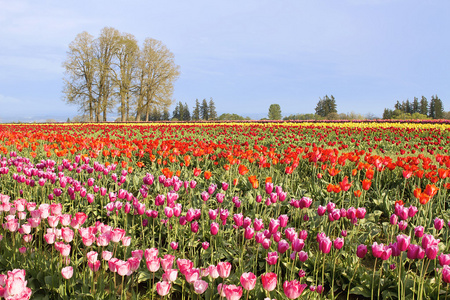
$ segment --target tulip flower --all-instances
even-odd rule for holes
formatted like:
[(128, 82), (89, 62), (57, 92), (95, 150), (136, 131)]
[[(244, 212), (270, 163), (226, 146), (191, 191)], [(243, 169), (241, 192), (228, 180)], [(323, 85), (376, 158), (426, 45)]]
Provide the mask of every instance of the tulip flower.
[(285, 281), (283, 285), (283, 289), (286, 296), (287, 297), (290, 299), (296, 299), (300, 296), (303, 291), (307, 286), (307, 284), (299, 284), (301, 283), (296, 280), (292, 280), (294, 281)]
[(217, 270), (221, 278), (228, 278), (230, 274), (231, 268), (231, 264), (228, 262), (219, 262), (217, 265)]
[(242, 287), (233, 285), (226, 285), (224, 289), (226, 299), (229, 300), (239, 300), (242, 295), (243, 291)]
[(73, 268), (72, 266), (68, 266), (61, 269), (62, 278), (63, 277), (65, 279), (70, 279), (73, 275)]
[(368, 251), (367, 248), (367, 246), (363, 244), (361, 244), (357, 246), (357, 251), (356, 253), (359, 258), (364, 258)]
[(269, 272), (271, 273), (268, 273), (261, 275), (261, 281), (264, 289), (269, 292), (275, 289), (277, 284), (277, 276), (275, 273)]
[(256, 275), (251, 272), (247, 272), (249, 273), (243, 273), (240, 278), (240, 281), (242, 285), (245, 290), (249, 291), (254, 289), (256, 284)]
[(158, 282), (156, 285), (156, 289), (158, 294), (163, 297), (164, 296), (166, 296), (169, 292), (171, 287), (171, 283), (166, 281), (161, 281), (163, 282)]

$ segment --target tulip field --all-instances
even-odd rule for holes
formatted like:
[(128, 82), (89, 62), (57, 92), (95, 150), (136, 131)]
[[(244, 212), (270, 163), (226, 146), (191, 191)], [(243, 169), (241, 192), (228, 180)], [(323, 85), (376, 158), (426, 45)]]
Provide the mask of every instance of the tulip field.
[(0, 299), (336, 299), (447, 299), (450, 287), (450, 215), (449, 211), (450, 167), (450, 123), (437, 121), (433, 123), (381, 122), (284, 122), (198, 123), (0, 124), (0, 289)]

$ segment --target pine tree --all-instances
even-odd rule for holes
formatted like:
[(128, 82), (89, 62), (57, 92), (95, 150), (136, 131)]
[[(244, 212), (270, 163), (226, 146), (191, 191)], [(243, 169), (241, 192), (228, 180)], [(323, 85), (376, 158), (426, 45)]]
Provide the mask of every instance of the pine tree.
[(404, 105), (404, 112), (411, 114), (412, 110), (412, 107), (410, 103), (409, 99), (407, 99)]
[(327, 94), (323, 99), (319, 98), (319, 102), (318, 102), (315, 110), (317, 115), (324, 117), (331, 113), (337, 113), (337, 107), (334, 96), (332, 94), (330, 99)]
[(206, 100), (207, 99), (203, 99), (200, 109), (200, 115), (202, 120), (209, 120), (209, 115), (208, 104)]
[(427, 97), (426, 99), (423, 95), (420, 102), (419, 110), (420, 114), (427, 115), (428, 115), (428, 104)]
[[(173, 112), (173, 118), (179, 120), (181, 120), (181, 115), (182, 105), (180, 101), (176, 106)], [(181, 108), (180, 106), (181, 104)]]
[(167, 121), (168, 121), (170, 117), (169, 112), (167, 108), (164, 108), (164, 110), (162, 116), (162, 120)]
[(211, 97), (209, 102), (208, 109), (209, 120), (213, 120), (217, 119), (217, 114), (215, 106), (215, 104), (212, 98)]
[(200, 104), (198, 99), (196, 99), (195, 107), (192, 114), (192, 120), (199, 120), (200, 118)]
[(420, 112), (419, 107), (419, 102), (417, 97), (414, 97), (414, 100), (412, 106), (412, 113), (418, 113)]
[(183, 108), (184, 108), (183, 111), (183, 120), (186, 121), (190, 121), (191, 119), (191, 117), (187, 103), (185, 101), (185, 104)]
[(436, 117), (436, 109), (435, 111), (436, 105), (435, 98), (436, 97), (432, 96), (429, 104), (429, 111), (428, 109), (429, 113), (428, 116), (433, 119), (437, 118)]
[(444, 118), (444, 109), (443, 104), (441, 100), (441, 98), (440, 100), (436, 94), (435, 96), (435, 108), (436, 114), (435, 112), (436, 118), (436, 119), (440, 119)]
[(393, 111), (391, 109), (385, 108), (383, 114), (383, 119), (392, 119), (393, 115)]

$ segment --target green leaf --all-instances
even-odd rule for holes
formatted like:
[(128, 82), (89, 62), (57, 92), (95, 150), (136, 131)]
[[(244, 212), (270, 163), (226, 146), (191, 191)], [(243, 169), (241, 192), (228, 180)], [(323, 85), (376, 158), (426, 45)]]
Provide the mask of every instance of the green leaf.
[(370, 291), (364, 287), (362, 286), (355, 286), (357, 287), (353, 287), (350, 291), (351, 294), (359, 295), (370, 298)]

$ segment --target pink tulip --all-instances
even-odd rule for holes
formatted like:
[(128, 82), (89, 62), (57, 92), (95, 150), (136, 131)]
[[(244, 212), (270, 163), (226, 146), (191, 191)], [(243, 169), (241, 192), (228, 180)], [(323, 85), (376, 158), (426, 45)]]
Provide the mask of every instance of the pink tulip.
[(62, 278), (63, 277), (65, 279), (70, 279), (73, 275), (73, 268), (72, 266), (68, 266), (61, 269)]
[(92, 263), (96, 262), (98, 257), (98, 253), (95, 251), (91, 251), (86, 254), (88, 261), (88, 262)]
[(193, 283), (200, 278), (200, 270), (196, 268), (191, 268), (191, 269), (185, 272), (184, 274), (187, 282), (189, 283)]
[(251, 272), (247, 272), (249, 273), (243, 273), (240, 278), (240, 281), (244, 289), (249, 291), (254, 289), (256, 284), (256, 275)]
[(420, 237), (419, 238), (423, 236), (424, 232), (424, 227), (422, 226), (416, 226), (414, 229), (414, 233), (416, 237)]
[(358, 257), (360, 258), (364, 258), (368, 251), (367, 248), (367, 246), (363, 244), (361, 244), (357, 246), (357, 252), (356, 252)]
[(206, 291), (208, 287), (208, 283), (206, 281), (200, 280), (196, 280), (194, 283), (194, 290), (196, 294), (202, 294)]
[(109, 261), (112, 257), (112, 255), (113, 253), (109, 251), (104, 250), (103, 252), (102, 250), (102, 259), (106, 261)]
[(177, 279), (178, 274), (178, 270), (176, 269), (166, 269), (165, 272), (162, 277), (164, 281), (173, 282)]
[(219, 277), (219, 274), (216, 266), (212, 265), (211, 264), (208, 268), (208, 272), (210, 277), (213, 279), (215, 279)]
[(262, 275), (261, 274), (261, 279), (263, 287), (265, 290), (270, 292), (271, 291), (275, 289), (277, 284), (277, 275), (274, 273), (267, 273)]
[(193, 267), (193, 262), (187, 259), (177, 259), (177, 263), (178, 269), (179, 269), (181, 274), (183, 274), (183, 275)]
[(450, 254), (441, 254), (438, 256), (439, 262), (439, 264), (442, 266), (450, 265)]
[(290, 246), (288, 242), (284, 240), (280, 240), (278, 243), (278, 247), (277, 248), (278, 252), (282, 254), (286, 252), (290, 247)]
[(242, 287), (233, 285), (227, 285), (224, 289), (225, 291), (225, 295), (227, 300), (237, 300), (241, 298), (243, 291)]
[(344, 244), (344, 238), (338, 238), (340, 237), (336, 238), (333, 242), (334, 248), (338, 250), (342, 248)]
[(269, 252), (267, 256), (266, 260), (269, 265), (275, 265), (277, 263), (278, 257), (277, 252)]
[(95, 263), (88, 262), (88, 265), (90, 269), (94, 272), (97, 272), (99, 269), (101, 264), (100, 261), (96, 260), (98, 261), (93, 262)]
[(286, 296), (287, 297), (290, 299), (296, 299), (300, 296), (303, 291), (307, 286), (307, 284), (299, 284), (301, 283), (296, 280), (292, 280), (294, 281), (285, 281), (283, 285), (283, 289)]
[(219, 230), (219, 224), (215, 222), (212, 222), (210, 227), (210, 231), (212, 235), (217, 235), (217, 234)]
[(411, 237), (409, 236), (403, 235), (405, 234), (401, 234), (396, 237), (397, 241), (397, 248), (401, 251), (406, 251), (408, 248), (410, 244)]
[(156, 286), (157, 293), (161, 296), (166, 296), (169, 292), (171, 287), (171, 283), (166, 281), (162, 281), (157, 283)]
[(449, 282), (450, 284), (450, 266), (447, 265), (443, 267), (442, 272), (442, 278), (444, 282), (448, 284)]
[(435, 229), (439, 231), (440, 230), (443, 228), (444, 224), (444, 220), (436, 217), (434, 220), (434, 225)]
[(230, 274), (231, 268), (231, 264), (228, 262), (219, 262), (217, 265), (217, 270), (221, 278), (228, 278)]
[(159, 270), (160, 266), (160, 259), (158, 258), (154, 258), (150, 260), (148, 260), (147, 259), (146, 264), (149, 271), (153, 273)]

